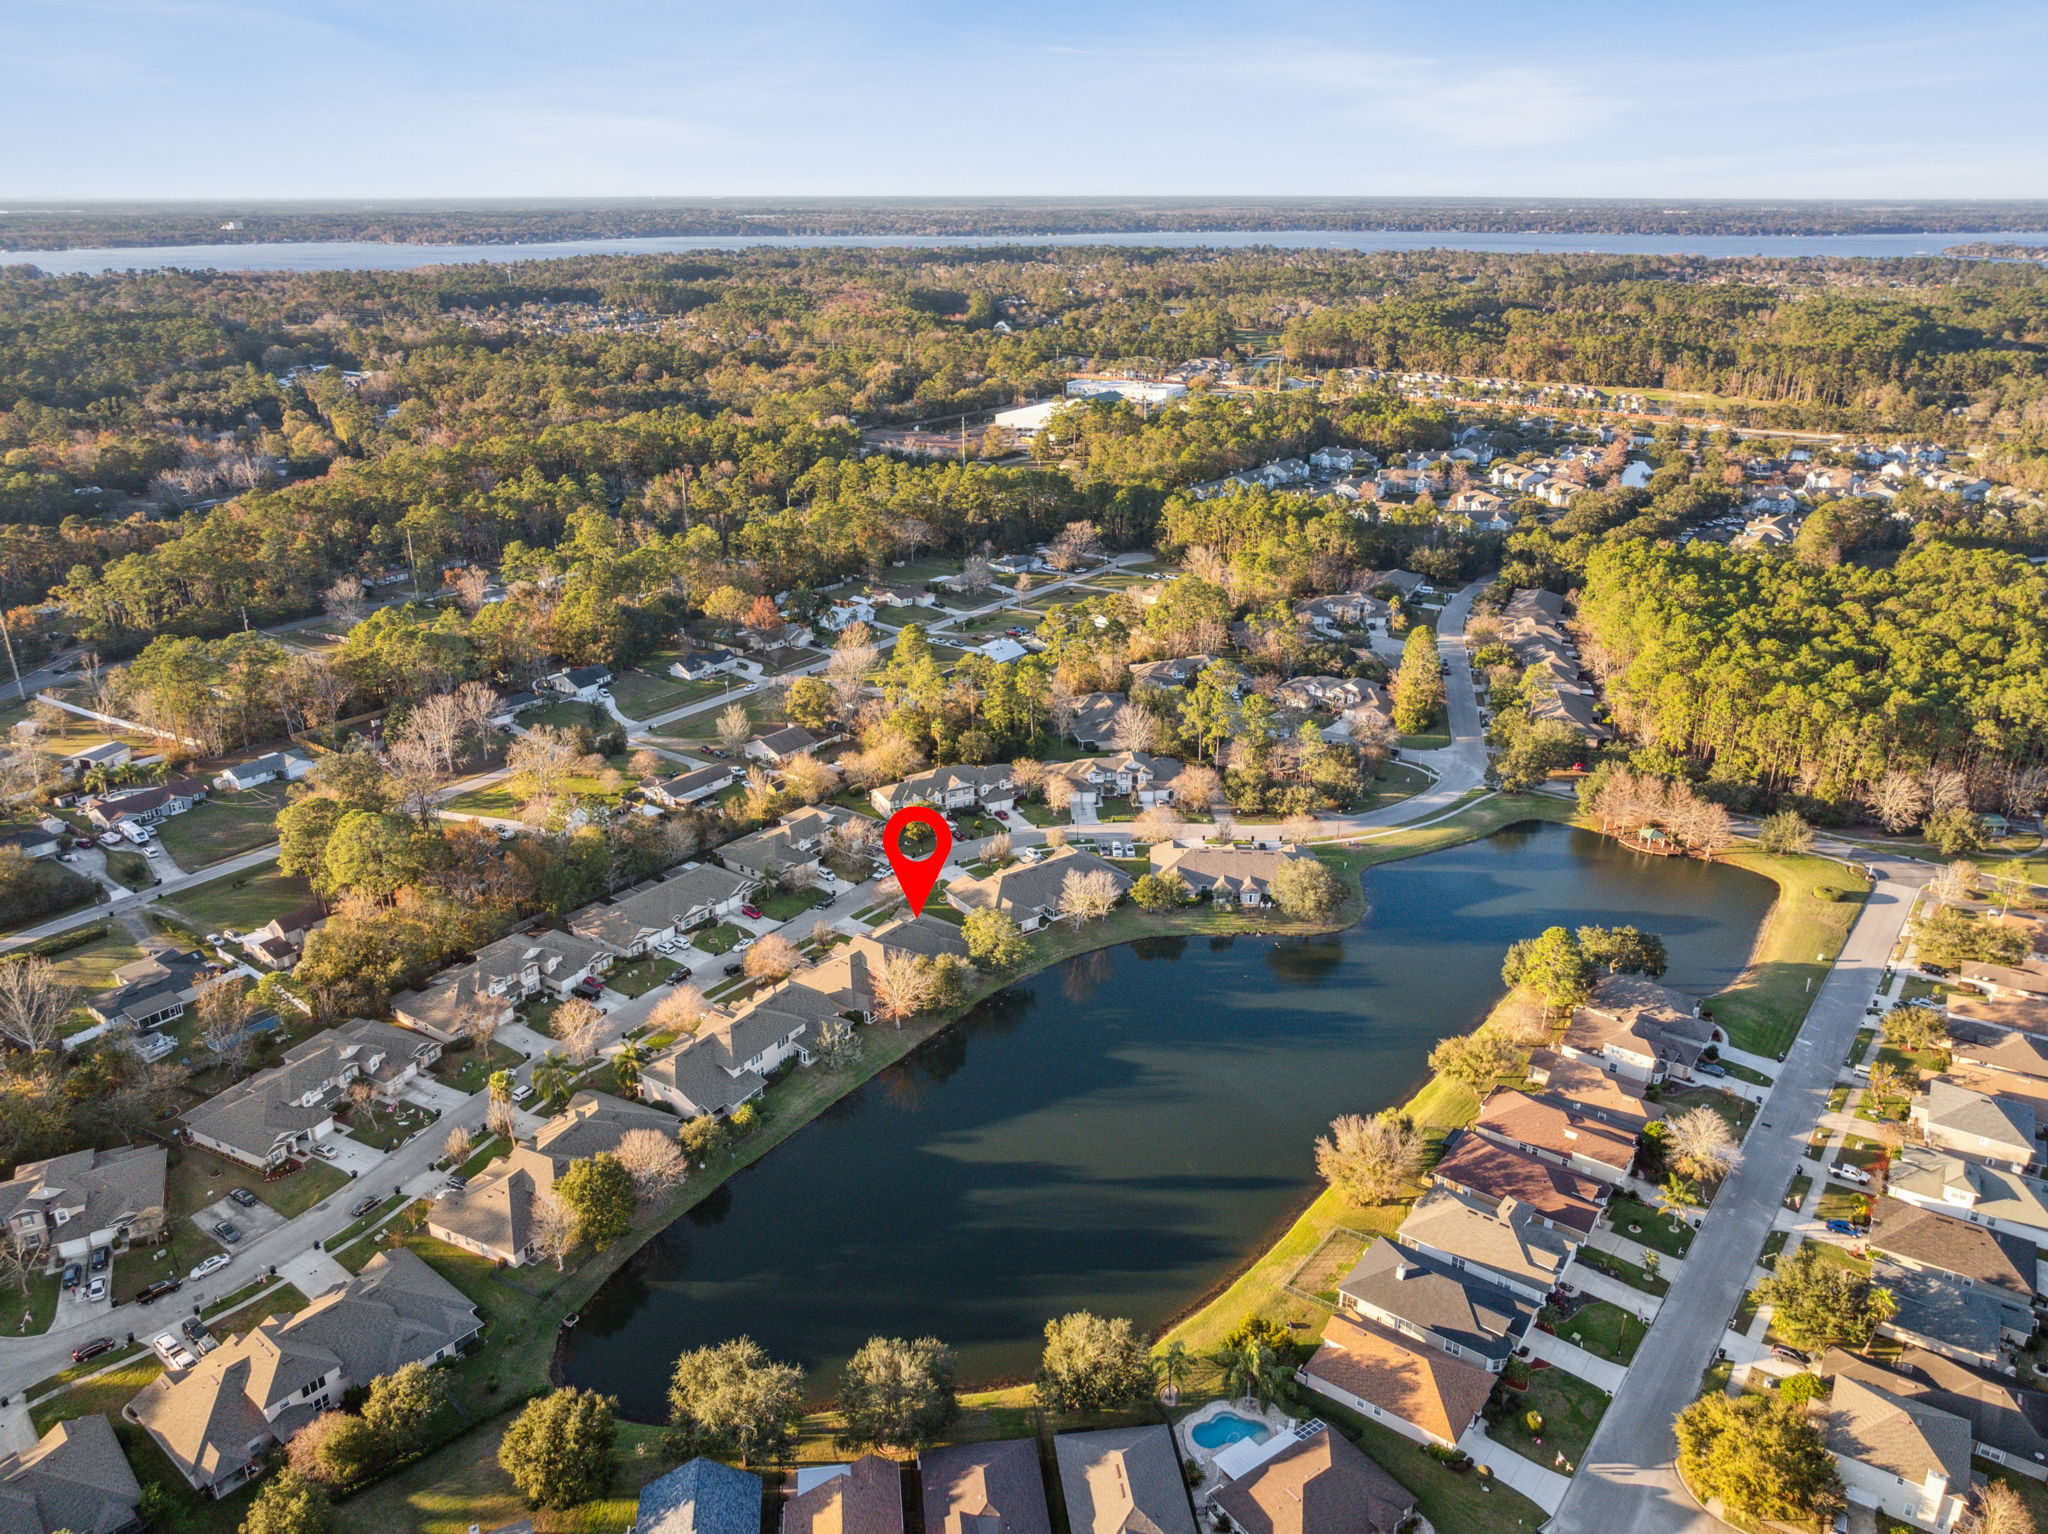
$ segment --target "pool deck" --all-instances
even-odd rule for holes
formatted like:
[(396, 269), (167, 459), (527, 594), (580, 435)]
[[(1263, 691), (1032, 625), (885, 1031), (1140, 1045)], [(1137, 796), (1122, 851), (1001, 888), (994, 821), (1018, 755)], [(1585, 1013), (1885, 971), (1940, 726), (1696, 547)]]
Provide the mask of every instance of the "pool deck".
[(1221, 1445), (1214, 1449), (1206, 1448), (1196, 1443), (1193, 1434), (1195, 1428), (1219, 1416), (1231, 1415), (1259, 1422), (1271, 1433), (1292, 1431), (1297, 1420), (1275, 1407), (1262, 1407), (1249, 1400), (1220, 1400), (1207, 1403), (1180, 1420), (1174, 1429), (1183, 1457), (1198, 1463), (1203, 1479), (1192, 1491), (1192, 1500), (1198, 1511), (1204, 1506), (1206, 1499), (1229, 1480), (1214, 1467), (1215, 1456), (1230, 1445)]

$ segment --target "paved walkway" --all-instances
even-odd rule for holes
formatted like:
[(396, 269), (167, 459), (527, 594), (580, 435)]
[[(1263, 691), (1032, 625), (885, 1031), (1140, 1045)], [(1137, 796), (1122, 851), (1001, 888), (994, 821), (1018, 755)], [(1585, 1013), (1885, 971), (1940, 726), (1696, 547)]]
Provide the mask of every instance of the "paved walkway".
[(1457, 1447), (1490, 1470), (1494, 1478), (1534, 1502), (1546, 1512), (1554, 1512), (1568, 1490), (1570, 1483), (1567, 1476), (1536, 1464), (1515, 1451), (1494, 1441), (1486, 1434), (1483, 1423), (1475, 1421), (1458, 1442)]
[(1729, 1178), (1707, 1213), (1702, 1231), (1623, 1383), (1550, 1527), (1554, 1534), (1701, 1534), (1722, 1527), (1687, 1495), (1675, 1474), (1672, 1421), (1697, 1395), (1702, 1374), (1724, 1343), (1727, 1325), (1754, 1273), (1755, 1259), (1792, 1175), (1800, 1166), (1807, 1135), (1826, 1110), (1826, 1100), (1901, 930), (1918, 886), (1934, 872), (1928, 865), (1883, 864), (1884, 877), (1873, 891), (1819, 993)]
[(1532, 1328), (1526, 1338), (1531, 1356), (1585, 1380), (1611, 1395), (1617, 1392), (1628, 1371), (1625, 1366), (1608, 1361), (1555, 1335)]
[(1647, 1322), (1653, 1320), (1662, 1303), (1661, 1297), (1644, 1292), (1616, 1279), (1576, 1262), (1566, 1273), (1564, 1283), (1582, 1293), (1618, 1306)]

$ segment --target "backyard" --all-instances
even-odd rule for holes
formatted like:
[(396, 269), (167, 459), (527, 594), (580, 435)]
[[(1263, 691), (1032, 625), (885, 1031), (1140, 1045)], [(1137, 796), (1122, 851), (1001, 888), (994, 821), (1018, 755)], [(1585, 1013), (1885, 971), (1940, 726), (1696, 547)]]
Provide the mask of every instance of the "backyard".
[(282, 875), (274, 861), (179, 891), (170, 902), (174, 909), (189, 916), (203, 931), (247, 933), (312, 901), (311, 887), (303, 877)]

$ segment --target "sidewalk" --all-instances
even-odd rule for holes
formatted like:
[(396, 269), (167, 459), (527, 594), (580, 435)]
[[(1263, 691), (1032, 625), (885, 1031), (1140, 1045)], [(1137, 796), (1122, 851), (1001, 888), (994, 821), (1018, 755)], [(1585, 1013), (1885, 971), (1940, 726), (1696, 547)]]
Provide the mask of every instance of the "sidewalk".
[(1554, 1512), (1569, 1488), (1570, 1482), (1567, 1476), (1538, 1465), (1513, 1450), (1490, 1439), (1485, 1432), (1483, 1423), (1475, 1421), (1458, 1441), (1457, 1447), (1489, 1470), (1495, 1479), (1534, 1502), (1547, 1513)]
[(1610, 1395), (1617, 1391), (1628, 1372), (1626, 1367), (1601, 1358), (1555, 1335), (1532, 1328), (1525, 1336), (1531, 1356), (1549, 1363), (1594, 1385)]

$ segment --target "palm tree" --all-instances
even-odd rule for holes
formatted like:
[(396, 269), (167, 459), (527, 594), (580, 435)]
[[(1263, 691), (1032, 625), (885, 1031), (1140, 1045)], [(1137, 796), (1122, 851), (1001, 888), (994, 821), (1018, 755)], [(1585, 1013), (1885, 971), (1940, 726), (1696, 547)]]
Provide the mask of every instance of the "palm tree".
[(1670, 1173), (1657, 1193), (1657, 1207), (1671, 1219), (1674, 1231), (1679, 1229), (1687, 1212), (1700, 1206), (1700, 1199), (1691, 1186), (1675, 1173)]
[(515, 1083), (512, 1071), (501, 1069), (491, 1073), (487, 1082), (489, 1096), (493, 1103), (510, 1103), (515, 1087)]
[(1166, 1399), (1169, 1406), (1178, 1400), (1178, 1379), (1191, 1363), (1191, 1356), (1184, 1343), (1176, 1340), (1167, 1344), (1161, 1351), (1157, 1360), (1157, 1366), (1164, 1379)]
[(1290, 1371), (1274, 1350), (1262, 1340), (1253, 1337), (1242, 1348), (1222, 1350), (1212, 1358), (1220, 1372), (1224, 1392), (1229, 1398), (1251, 1400), (1260, 1405), (1271, 1405), (1280, 1398), (1290, 1377)]
[(566, 1094), (570, 1079), (566, 1060), (550, 1051), (536, 1061), (529, 1075), (529, 1081), (541, 1102), (551, 1102)]
[(614, 1080), (620, 1093), (637, 1099), (641, 1070), (646, 1058), (644, 1047), (636, 1041), (630, 1039), (623, 1042), (613, 1056)]

